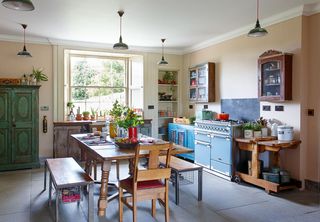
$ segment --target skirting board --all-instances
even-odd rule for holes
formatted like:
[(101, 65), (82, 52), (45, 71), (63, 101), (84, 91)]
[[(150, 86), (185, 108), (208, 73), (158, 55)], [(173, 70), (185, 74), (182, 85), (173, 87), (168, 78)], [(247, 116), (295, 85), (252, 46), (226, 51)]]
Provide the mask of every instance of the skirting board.
[(305, 189), (308, 190), (316, 192), (319, 192), (320, 194), (320, 182), (317, 182), (309, 180), (305, 180)]

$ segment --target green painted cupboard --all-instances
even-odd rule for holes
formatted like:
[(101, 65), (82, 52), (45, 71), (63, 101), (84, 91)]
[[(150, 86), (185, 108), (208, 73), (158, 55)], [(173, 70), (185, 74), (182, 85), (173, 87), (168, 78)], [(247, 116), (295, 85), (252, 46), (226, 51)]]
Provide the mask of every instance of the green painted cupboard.
[(19, 85), (0, 85), (0, 171), (9, 170), (39, 167), (39, 86)]

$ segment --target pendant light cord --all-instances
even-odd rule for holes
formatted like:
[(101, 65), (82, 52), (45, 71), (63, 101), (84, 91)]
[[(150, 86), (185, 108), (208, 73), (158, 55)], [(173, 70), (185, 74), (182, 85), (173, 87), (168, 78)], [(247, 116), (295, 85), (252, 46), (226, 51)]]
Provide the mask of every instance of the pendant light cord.
[(122, 14), (120, 17), (120, 36), (122, 36)]
[(257, 0), (257, 21), (259, 18), (259, 0)]

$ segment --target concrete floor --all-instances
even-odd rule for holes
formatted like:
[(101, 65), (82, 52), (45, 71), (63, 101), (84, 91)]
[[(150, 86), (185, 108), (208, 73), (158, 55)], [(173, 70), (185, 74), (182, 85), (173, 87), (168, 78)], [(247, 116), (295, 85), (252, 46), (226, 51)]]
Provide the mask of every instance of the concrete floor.
[[(244, 222), (313, 222), (320, 221), (320, 194), (311, 192), (295, 190), (282, 192), (278, 194), (269, 195), (259, 188), (246, 184), (239, 185), (225, 180), (205, 172), (204, 171), (203, 196), (203, 201), (197, 202), (197, 183), (193, 184), (181, 186), (180, 201), (180, 205), (176, 206), (174, 202), (174, 189), (170, 185), (170, 222), (191, 222), (195, 221), (212, 222), (223, 222), (227, 221)], [(0, 222), (39, 222), (54, 221), (54, 203), (50, 209), (48, 205), (48, 189), (42, 193), (43, 185), (43, 169), (34, 169), (32, 170), (24, 170), (0, 173)], [(84, 200), (78, 208), (76, 203), (60, 204), (60, 222), (71, 222), (75, 221), (80, 222), (86, 221), (87, 211), (87, 204)], [(162, 207), (158, 205), (156, 218), (152, 218), (150, 208), (152, 203), (146, 202), (140, 202), (138, 206), (138, 222), (164, 221), (164, 211)], [(101, 217), (95, 216), (95, 221), (118, 221), (118, 201), (114, 200), (109, 203), (106, 217)], [(132, 216), (131, 211), (124, 207), (124, 221), (132, 221)], [(97, 211), (98, 187), (96, 187), (95, 196), (95, 211)], [(121, 168), (121, 177), (125, 176), (124, 167)], [(114, 174), (111, 174), (111, 180), (115, 180)]]

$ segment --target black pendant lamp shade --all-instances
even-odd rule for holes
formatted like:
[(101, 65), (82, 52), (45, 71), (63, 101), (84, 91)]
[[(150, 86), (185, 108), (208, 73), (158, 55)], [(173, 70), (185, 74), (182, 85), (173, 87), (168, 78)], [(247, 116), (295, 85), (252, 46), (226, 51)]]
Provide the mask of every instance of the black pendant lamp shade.
[(250, 30), (248, 34), (246, 34), (250, 37), (260, 37), (264, 36), (268, 34), (267, 30), (263, 28), (260, 26), (259, 17), (259, 0), (257, 0), (257, 19), (256, 24), (254, 29)]
[(35, 9), (35, 8), (31, 0), (3, 0), (1, 4), (7, 8), (20, 11), (31, 11)]
[(124, 13), (124, 11), (118, 11), (118, 13), (120, 17), (120, 33), (119, 42), (113, 45), (113, 49), (120, 50), (126, 50), (128, 49), (128, 45), (122, 42), (122, 17)]
[(25, 24), (21, 24), (24, 30), (24, 43), (23, 50), (17, 53), (19, 54), (16, 55), (20, 56), (27, 57), (32, 57), (32, 55), (26, 50), (25, 39), (25, 30), (27, 27), (27, 25)]
[(162, 57), (160, 61), (159, 60), (158, 65), (167, 65), (168, 63), (164, 58), (164, 43), (166, 39), (161, 39), (162, 43)]

